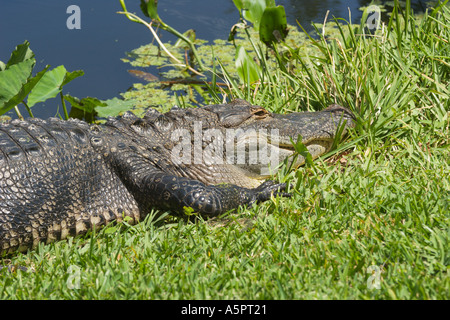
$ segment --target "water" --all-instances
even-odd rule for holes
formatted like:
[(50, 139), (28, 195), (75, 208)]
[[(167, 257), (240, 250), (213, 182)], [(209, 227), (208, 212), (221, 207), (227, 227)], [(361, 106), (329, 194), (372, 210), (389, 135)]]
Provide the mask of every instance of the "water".
[[(126, 52), (151, 41), (151, 34), (145, 26), (130, 22), (125, 16), (115, 13), (122, 10), (119, 1), (104, 0), (88, 1), (47, 0), (43, 1), (21, 0), (10, 1), (0, 0), (0, 60), (6, 62), (15, 46), (28, 40), (37, 60), (35, 71), (41, 71), (47, 63), (53, 67), (64, 65), (68, 71), (83, 69), (86, 74), (65, 86), (63, 92), (81, 98), (89, 96), (105, 99), (116, 97), (122, 92), (126, 91), (137, 79), (128, 74), (129, 65), (119, 61), (124, 57)], [(240, 15), (231, 0), (160, 0), (158, 6), (159, 16), (167, 23), (182, 32), (188, 29), (196, 29), (197, 37), (211, 41), (217, 38), (226, 39), (232, 25), (238, 21)], [(285, 7), (289, 24), (296, 25), (297, 19), (307, 30), (311, 30), (311, 22), (323, 22), (326, 12), (330, 9), (329, 20), (334, 16), (348, 19), (351, 10), (353, 22), (359, 22), (362, 13), (357, 8), (368, 5), (371, 1), (359, 0), (344, 1), (340, 0), (279, 0), (275, 2)], [(58, 99), (52, 99), (43, 104), (39, 104), (33, 107), (34, 116), (46, 118), (55, 115), (60, 102)], [(67, 7), (73, 4), (78, 5), (81, 11), (81, 30), (69, 30), (65, 25), (70, 14), (66, 13)], [(138, 13), (142, 18), (138, 0), (127, 0), (126, 4), (129, 11)], [(172, 35), (163, 32), (162, 41), (176, 40)]]

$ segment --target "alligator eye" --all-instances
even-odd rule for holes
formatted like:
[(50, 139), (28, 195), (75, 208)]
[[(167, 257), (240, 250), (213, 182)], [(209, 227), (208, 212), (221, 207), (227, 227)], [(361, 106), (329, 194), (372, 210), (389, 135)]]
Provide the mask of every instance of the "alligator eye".
[(255, 110), (252, 110), (252, 115), (257, 118), (263, 118), (269, 115), (269, 112), (266, 110), (262, 108), (259, 108)]

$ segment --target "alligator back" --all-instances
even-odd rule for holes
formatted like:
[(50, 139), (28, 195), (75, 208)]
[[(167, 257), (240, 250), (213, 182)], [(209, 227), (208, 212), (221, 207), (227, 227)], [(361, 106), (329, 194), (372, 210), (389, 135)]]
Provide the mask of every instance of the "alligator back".
[(0, 253), (23, 251), (36, 246), (40, 242), (50, 242), (64, 238), (69, 235), (83, 234), (94, 226), (101, 226), (115, 220), (121, 220), (124, 214), (139, 219), (139, 212), (135, 200), (127, 191), (125, 187), (92, 145), (98, 137), (93, 129), (86, 123), (76, 120), (63, 121), (53, 118), (48, 120), (32, 119), (25, 121), (15, 120), (0, 126)]

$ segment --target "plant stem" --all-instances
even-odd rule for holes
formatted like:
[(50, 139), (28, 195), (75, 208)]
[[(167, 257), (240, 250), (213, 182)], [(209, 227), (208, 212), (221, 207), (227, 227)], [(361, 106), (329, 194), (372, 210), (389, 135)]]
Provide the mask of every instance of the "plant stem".
[[(29, 107), (25, 101), (22, 101), (22, 102), (25, 106), (30, 116), (30, 117), (34, 118), (34, 116), (32, 112), (30, 107)], [(17, 109), (17, 106), (16, 107)], [(18, 112), (18, 109), (17, 110)]]
[[(190, 48), (198, 64), (198, 70), (202, 71), (206, 70), (198, 55), (197, 51), (194, 44), (186, 37), (175, 29), (170, 26), (166, 24), (159, 18), (156, 22), (160, 25), (161, 29), (162, 29), (171, 33), (186, 42)], [(151, 25), (153, 21), (149, 24), (136, 15), (129, 12), (128, 11), (125, 4), (123, 0), (119, 0), (120, 3), (124, 12), (117, 12), (126, 15), (129, 20), (135, 22), (140, 23), (146, 25), (150, 29), (149, 25)], [(154, 32), (151, 33), (156, 37)], [(199, 74), (197, 71), (193, 73)], [(161, 42), (157, 39), (158, 43)], [(191, 71), (193, 70), (189, 67)]]
[(17, 115), (19, 119), (24, 120), (24, 119), (19, 110), (17, 106), (17, 104), (14, 108)]
[(69, 119), (69, 115), (67, 109), (64, 99), (62, 92), (61, 90), (60, 92), (60, 96), (63, 109), (64, 113), (65, 120), (68, 120)]
[(165, 30), (171, 33), (186, 42), (189, 46), (191, 51), (195, 57), (196, 60), (198, 64), (198, 68), (201, 72), (205, 70), (205, 68), (199, 57), (196, 49), (194, 44), (187, 38), (182, 34), (168, 25), (161, 21), (157, 21), (160, 25), (161, 29)]
[[(153, 22), (148, 23), (143, 20), (139, 17), (132, 13), (126, 12), (117, 12), (120, 14), (124, 14), (131, 20), (133, 21), (138, 20), (138, 22), (144, 24), (151, 32), (155, 39), (166, 54), (173, 60), (178, 64), (181, 66), (184, 66), (194, 73), (200, 76), (204, 76), (205, 75), (201, 73), (194, 69), (188, 65), (184, 64), (169, 52), (168, 50), (161, 41), (155, 31), (153, 30), (152, 25)], [(130, 16), (134, 19), (129, 18)]]

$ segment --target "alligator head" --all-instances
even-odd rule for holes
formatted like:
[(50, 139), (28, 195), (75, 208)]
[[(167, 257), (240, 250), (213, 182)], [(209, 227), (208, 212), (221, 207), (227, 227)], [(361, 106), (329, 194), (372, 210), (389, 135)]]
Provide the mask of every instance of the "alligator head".
[[(302, 142), (307, 148), (313, 159), (330, 151), (339, 127), (344, 135), (349, 127), (354, 126), (354, 115), (344, 107), (333, 105), (320, 112), (312, 112), (292, 113), (283, 115), (272, 113), (260, 106), (254, 106), (243, 100), (236, 100), (229, 104), (213, 105), (192, 109), (174, 108), (163, 115), (151, 108), (143, 119), (138, 118), (130, 113), (125, 115), (119, 120), (110, 120), (107, 124), (117, 127), (117, 121), (122, 122), (122, 128), (127, 127), (147, 140), (144, 144), (151, 144), (151, 141), (159, 141), (162, 147), (153, 148), (159, 154), (151, 158), (158, 158), (156, 165), (165, 171), (198, 180), (207, 184), (233, 183), (239, 186), (251, 188), (258, 186), (262, 181), (275, 172), (279, 166), (287, 159), (292, 162), (294, 151), (293, 143), (301, 136)], [(305, 160), (301, 155), (297, 155), (294, 168), (304, 164)], [(128, 125), (123, 125), (124, 120)]]

